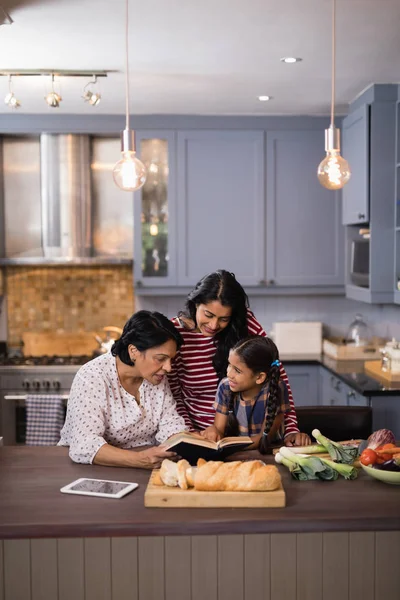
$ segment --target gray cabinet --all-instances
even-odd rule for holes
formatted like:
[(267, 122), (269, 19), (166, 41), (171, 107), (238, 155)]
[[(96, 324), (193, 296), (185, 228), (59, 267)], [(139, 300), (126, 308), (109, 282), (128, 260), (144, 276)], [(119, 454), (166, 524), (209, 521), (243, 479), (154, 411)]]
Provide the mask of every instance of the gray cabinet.
[(232, 271), (243, 286), (259, 285), (265, 276), (265, 253), (264, 234), (265, 230), (264, 153), (264, 131), (220, 131), (179, 131), (177, 141), (177, 169), (178, 179), (176, 205), (177, 214), (179, 254), (178, 261), (178, 285), (193, 285), (206, 273), (222, 268)]
[(343, 224), (355, 224), (369, 222), (369, 150), (370, 124), (369, 105), (363, 105), (343, 119), (342, 128), (342, 154), (349, 163), (351, 170), (351, 176), (350, 180), (344, 187), (342, 192), (343, 204)]
[(176, 218), (176, 136), (174, 132), (148, 130), (136, 132), (136, 146), (139, 156), (146, 166), (148, 173), (145, 185), (139, 191), (134, 194), (134, 273), (136, 289), (157, 286), (172, 286), (177, 284), (177, 241)]
[(320, 367), (320, 404), (327, 406), (368, 406), (369, 402), (368, 398), (357, 392), (345, 383), (339, 378), (334, 375), (324, 367)]
[(333, 192), (323, 188), (317, 178), (317, 168), (324, 155), (323, 140), (323, 132), (318, 130), (306, 130), (302, 131), (267, 131), (267, 211), (266, 232), (267, 278), (268, 282), (277, 286), (333, 286), (344, 284), (344, 231), (341, 221), (340, 192)]
[[(352, 174), (350, 181), (343, 189), (343, 214), (346, 225), (346, 296), (351, 299), (372, 303), (392, 303), (394, 295), (395, 218), (394, 204), (395, 192), (395, 176), (396, 106), (398, 85), (373, 85), (352, 104), (350, 115), (343, 120), (343, 155), (349, 162)], [(362, 222), (369, 237), (369, 265), (366, 270), (370, 280), (362, 285), (352, 277), (354, 241), (359, 239), (359, 226)]]
[(318, 376), (319, 372), (319, 365), (284, 365), (288, 376), (293, 395), (295, 406), (311, 406), (319, 404), (319, 380)]

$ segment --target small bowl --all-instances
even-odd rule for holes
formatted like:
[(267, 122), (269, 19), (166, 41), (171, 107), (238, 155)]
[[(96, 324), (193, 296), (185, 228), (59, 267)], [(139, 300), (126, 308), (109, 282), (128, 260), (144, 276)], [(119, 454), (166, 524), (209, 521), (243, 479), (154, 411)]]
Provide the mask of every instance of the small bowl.
[(370, 476), (380, 481), (390, 484), (396, 485), (400, 485), (400, 472), (392, 471), (387, 471), (374, 468), (370, 466), (365, 466), (361, 464), (362, 469)]

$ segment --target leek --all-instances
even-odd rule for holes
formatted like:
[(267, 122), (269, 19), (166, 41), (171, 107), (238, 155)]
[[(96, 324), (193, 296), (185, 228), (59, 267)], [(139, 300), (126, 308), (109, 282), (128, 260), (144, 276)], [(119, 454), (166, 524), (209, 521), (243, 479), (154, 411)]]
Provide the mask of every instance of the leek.
[[(289, 465), (289, 469), (295, 478), (305, 480), (305, 479), (312, 480), (320, 479), (325, 480), (335, 480), (339, 477), (337, 471), (330, 466), (323, 463), (321, 459), (316, 457), (293, 453), (291, 449), (287, 448), (281, 448), (280, 453), (282, 457), (291, 463), (297, 465), (303, 473), (304, 477), (297, 477), (293, 474), (293, 470)], [(282, 459), (282, 463), (288, 465)]]
[(312, 444), (312, 445), (300, 447), (301, 446), (290, 446), (290, 450), (295, 453), (298, 454), (314, 454), (327, 452), (324, 446), (320, 444)]
[(284, 457), (278, 452), (275, 456), (275, 460), (278, 464), (282, 464), (286, 466), (289, 470), (293, 478), (300, 480), (308, 480), (307, 475), (301, 470), (300, 466)]
[(325, 458), (321, 458), (320, 460), (348, 480), (352, 480), (357, 478), (358, 473), (356, 468), (348, 464), (336, 463), (330, 460)]
[(313, 437), (323, 446), (329, 454), (331, 458), (337, 462), (341, 463), (350, 464), (356, 459), (358, 451), (357, 445), (351, 446), (345, 446), (336, 442), (330, 440), (321, 434), (321, 433), (318, 429), (314, 429), (312, 432)]
[(324, 465), (318, 457), (309, 457), (302, 454), (296, 454), (292, 452), (290, 448), (284, 447), (280, 449), (280, 454), (285, 458), (294, 463), (298, 465), (306, 476), (310, 480), (319, 478), (317, 473), (326, 469)]

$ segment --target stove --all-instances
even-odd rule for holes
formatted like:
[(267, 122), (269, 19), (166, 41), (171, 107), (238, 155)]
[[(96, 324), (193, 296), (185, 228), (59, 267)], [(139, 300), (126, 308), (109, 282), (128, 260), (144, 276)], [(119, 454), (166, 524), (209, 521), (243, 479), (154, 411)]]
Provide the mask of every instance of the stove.
[(0, 437), (3, 436), (5, 445), (20, 443), (24, 443), (26, 420), (25, 401), (27, 395), (57, 395), (62, 397), (66, 403), (74, 377), (80, 366), (91, 360), (93, 356), (42, 356), (38, 357), (22, 356), (0, 356)]
[(42, 356), (0, 356), (0, 366), (14, 366), (21, 367), (28, 366), (26, 367), (39, 366), (80, 366), (92, 359), (92, 356), (80, 355), (82, 356), (69, 356), (46, 355)]

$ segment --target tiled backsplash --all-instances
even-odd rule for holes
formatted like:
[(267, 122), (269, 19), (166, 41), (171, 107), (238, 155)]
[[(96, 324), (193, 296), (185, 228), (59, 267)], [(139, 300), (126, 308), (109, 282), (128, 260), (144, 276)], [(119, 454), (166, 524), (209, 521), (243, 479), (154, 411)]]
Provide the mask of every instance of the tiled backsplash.
[(5, 291), (7, 295), (8, 313), (8, 345), (14, 347), (20, 345), (22, 332), (49, 332), (57, 330), (72, 332), (98, 330), (107, 325), (112, 325), (122, 327), (134, 311), (134, 302), (132, 268), (126, 265), (113, 267), (8, 267), (5, 271)]

